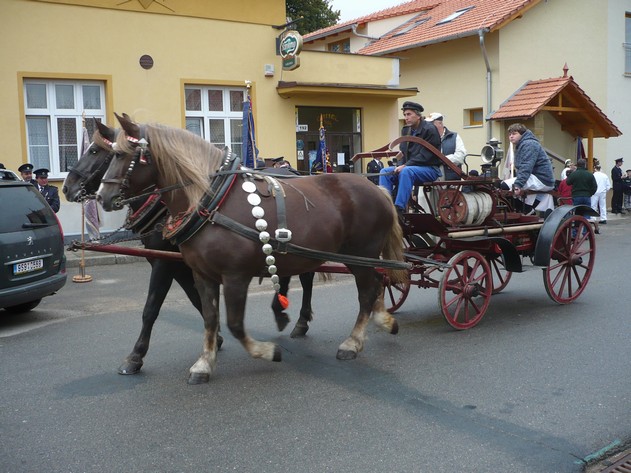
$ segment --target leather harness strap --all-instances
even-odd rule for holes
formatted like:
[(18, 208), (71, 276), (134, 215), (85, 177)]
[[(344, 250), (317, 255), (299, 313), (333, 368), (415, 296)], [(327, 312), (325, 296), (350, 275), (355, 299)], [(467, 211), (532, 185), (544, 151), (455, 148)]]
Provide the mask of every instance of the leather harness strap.
[[(387, 269), (404, 269), (409, 270), (413, 268), (412, 264), (407, 262), (390, 260), (386, 260), (341, 254), (310, 249), (291, 243), (286, 243), (286, 252), (295, 255), (322, 261), (331, 261), (351, 265), (382, 268)], [(211, 223), (219, 225), (244, 237), (254, 241), (259, 241), (259, 232), (248, 227), (218, 212), (214, 211), (209, 219)], [(280, 244), (276, 239), (272, 238), (268, 242), (276, 251)]]

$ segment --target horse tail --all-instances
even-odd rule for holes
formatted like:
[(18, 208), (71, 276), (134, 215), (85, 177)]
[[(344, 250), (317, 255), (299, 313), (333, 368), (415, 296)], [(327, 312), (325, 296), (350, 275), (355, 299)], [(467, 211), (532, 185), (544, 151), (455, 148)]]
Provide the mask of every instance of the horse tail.
[[(392, 224), (390, 230), (386, 236), (386, 240), (382, 249), (382, 257), (389, 260), (404, 261), (403, 232), (399, 220), (397, 212), (389, 192), (384, 188), (379, 186), (389, 201), (389, 207), (391, 211)], [(405, 283), (409, 281), (409, 272), (405, 269), (387, 269), (386, 272), (392, 283)]]

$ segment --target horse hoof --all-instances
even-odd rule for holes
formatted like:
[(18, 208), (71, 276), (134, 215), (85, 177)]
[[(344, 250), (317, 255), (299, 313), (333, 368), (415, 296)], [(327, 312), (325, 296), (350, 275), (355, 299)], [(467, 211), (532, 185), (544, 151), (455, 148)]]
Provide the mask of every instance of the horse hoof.
[(340, 360), (352, 360), (357, 358), (357, 352), (350, 350), (345, 350), (339, 349), (337, 353), (336, 358)]
[(138, 374), (141, 370), (142, 365), (143, 367), (143, 362), (132, 362), (126, 361), (118, 367), (118, 373), (122, 375), (133, 375)]
[(275, 319), (279, 332), (282, 332), (286, 327), (289, 324), (290, 320), (289, 316), (285, 313), (284, 312), (279, 315), (275, 315)]
[(190, 385), (196, 385), (201, 384), (208, 383), (210, 379), (210, 375), (207, 373), (190, 373), (189, 378), (187, 382)]
[(282, 360), (282, 354), (281, 350), (279, 346), (275, 346), (272, 361), (275, 362), (281, 362)]
[(307, 331), (309, 330), (309, 326), (307, 325), (296, 325), (292, 331), (290, 335), (290, 338), (297, 338), (306, 336)]
[(220, 350), (223, 344), (224, 340), (224, 339), (221, 335), (217, 335), (217, 350)]
[(398, 324), (396, 320), (394, 320), (390, 333), (390, 334), (394, 335), (398, 334), (399, 330), (399, 328)]

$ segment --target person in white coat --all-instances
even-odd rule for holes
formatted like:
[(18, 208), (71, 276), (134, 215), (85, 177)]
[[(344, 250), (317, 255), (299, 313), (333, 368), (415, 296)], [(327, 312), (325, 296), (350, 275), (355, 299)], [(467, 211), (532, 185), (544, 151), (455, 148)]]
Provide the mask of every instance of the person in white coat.
[(607, 210), (606, 195), (611, 186), (610, 178), (605, 173), (601, 172), (601, 165), (596, 165), (594, 169), (594, 175), (597, 185), (596, 193), (591, 196), (591, 208), (600, 213), (600, 224), (607, 224)]

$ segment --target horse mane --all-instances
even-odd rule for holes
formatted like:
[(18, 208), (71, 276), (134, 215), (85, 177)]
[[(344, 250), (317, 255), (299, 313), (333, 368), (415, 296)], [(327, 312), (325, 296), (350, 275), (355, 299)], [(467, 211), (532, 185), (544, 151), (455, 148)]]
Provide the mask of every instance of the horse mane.
[[(144, 131), (151, 157), (164, 181), (164, 186), (181, 185), (191, 207), (198, 203), (209, 188), (213, 173), (219, 170), (223, 160), (223, 151), (200, 137), (186, 130), (159, 124), (140, 125), (142, 137)], [(132, 143), (128, 141), (126, 133), (122, 131), (118, 136), (116, 145), (118, 151), (127, 154), (135, 153), (136, 149)]]

